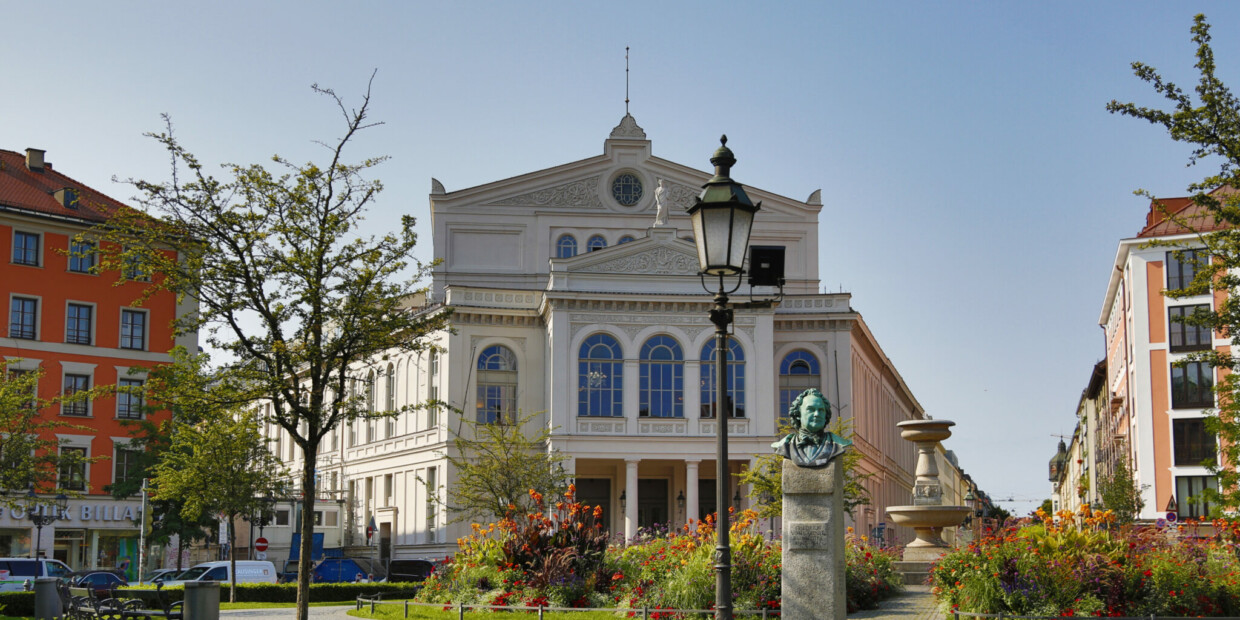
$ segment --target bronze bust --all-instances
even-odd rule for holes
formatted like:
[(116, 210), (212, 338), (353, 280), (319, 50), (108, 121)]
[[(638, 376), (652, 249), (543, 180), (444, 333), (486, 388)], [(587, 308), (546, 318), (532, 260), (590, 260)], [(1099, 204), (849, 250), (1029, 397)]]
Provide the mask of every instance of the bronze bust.
[(826, 426), (831, 417), (829, 402), (818, 389), (811, 388), (801, 393), (791, 404), (788, 412), (794, 431), (772, 445), (776, 452), (791, 460), (800, 467), (813, 468), (824, 467), (851, 446), (852, 442), (826, 430)]

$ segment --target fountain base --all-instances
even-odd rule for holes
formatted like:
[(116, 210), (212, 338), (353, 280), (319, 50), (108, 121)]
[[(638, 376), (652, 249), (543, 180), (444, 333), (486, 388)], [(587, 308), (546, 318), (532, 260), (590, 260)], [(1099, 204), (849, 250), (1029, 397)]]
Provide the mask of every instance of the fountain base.
[(936, 560), (951, 548), (941, 538), (942, 528), (960, 525), (971, 509), (963, 506), (917, 505), (888, 507), (887, 512), (894, 524), (912, 527), (916, 534), (916, 539), (905, 546), (904, 561), (923, 562)]

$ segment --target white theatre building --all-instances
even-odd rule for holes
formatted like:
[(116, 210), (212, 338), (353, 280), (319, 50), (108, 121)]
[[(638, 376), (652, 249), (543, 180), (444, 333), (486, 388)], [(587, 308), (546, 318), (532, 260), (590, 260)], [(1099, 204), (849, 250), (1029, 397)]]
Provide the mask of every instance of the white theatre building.
[[(428, 312), (440, 305), (453, 308), (454, 331), (434, 336), (443, 352), (394, 356), (380, 367), (356, 369), (362, 385), (371, 384), (379, 411), (436, 398), (460, 412), (421, 410), (340, 430), (329, 441), (319, 463), (321, 511), (338, 511), (346, 545), (366, 545), (366, 525), (375, 523), (375, 557), (443, 557), (470, 528), (441, 511), (429, 497), (454, 485), (454, 473), (445, 457), (462, 417), (484, 421), (535, 413), (534, 423), (547, 426), (584, 503), (601, 506), (611, 530), (632, 536), (638, 528), (658, 523), (675, 527), (714, 511), (716, 429), (711, 368), (714, 328), (707, 317), (713, 295), (703, 290), (687, 209), (711, 173), (655, 157), (645, 133), (627, 113), (609, 136), (600, 155), (470, 188), (448, 191), (433, 179), (430, 201), (435, 267)], [(925, 413), (845, 294), (819, 292), (819, 191), (802, 201), (747, 186), (749, 197), (760, 204), (750, 244), (785, 249), (785, 297), (774, 308), (736, 311), (731, 357), (730, 470), (737, 474), (776, 440), (778, 420), (791, 398), (809, 386), (819, 388), (853, 425), (873, 504), (857, 509), (854, 526), (863, 534), (883, 526), (886, 506), (912, 503), (914, 449), (898, 436), (897, 421), (923, 418)], [(940, 467), (949, 496), (961, 471), (940, 453)], [(656, 188), (670, 216), (656, 227)], [(295, 472), (297, 457), (286, 438), (279, 449)], [(912, 532), (887, 530), (887, 540), (911, 541)], [(279, 555), (279, 525), (265, 529)], [(746, 302), (750, 293), (746, 284), (731, 299)], [(729, 494), (744, 497), (748, 490), (730, 482)], [(702, 144), (703, 165), (717, 145)], [(743, 183), (744, 149), (740, 148), (738, 176)], [(963, 504), (959, 497), (944, 496), (945, 503)]]

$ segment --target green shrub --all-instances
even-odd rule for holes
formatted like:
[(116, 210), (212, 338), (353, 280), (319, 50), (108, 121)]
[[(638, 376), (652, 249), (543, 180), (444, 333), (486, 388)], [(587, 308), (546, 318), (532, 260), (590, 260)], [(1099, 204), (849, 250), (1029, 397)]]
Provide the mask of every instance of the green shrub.
[(19, 617), (34, 617), (34, 592), (21, 591), (19, 592), (0, 592), (0, 612), (8, 616)]

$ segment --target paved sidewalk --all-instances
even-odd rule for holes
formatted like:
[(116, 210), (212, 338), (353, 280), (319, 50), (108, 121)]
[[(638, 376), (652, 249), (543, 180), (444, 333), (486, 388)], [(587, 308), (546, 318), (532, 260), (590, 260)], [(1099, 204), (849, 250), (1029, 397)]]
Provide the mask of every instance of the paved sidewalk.
[[(248, 609), (238, 610), (220, 610), (220, 619), (253, 620), (291, 620), (296, 618), (296, 608), (292, 607), (282, 608)], [(325, 620), (344, 620), (351, 619), (347, 612), (356, 608), (354, 604), (337, 606), (309, 607), (309, 617)]]
[(939, 611), (937, 604), (927, 585), (908, 585), (901, 594), (881, 603), (878, 609), (857, 612), (848, 616), (849, 620), (857, 620), (861, 619), (870, 620), (945, 620), (945, 614)]

